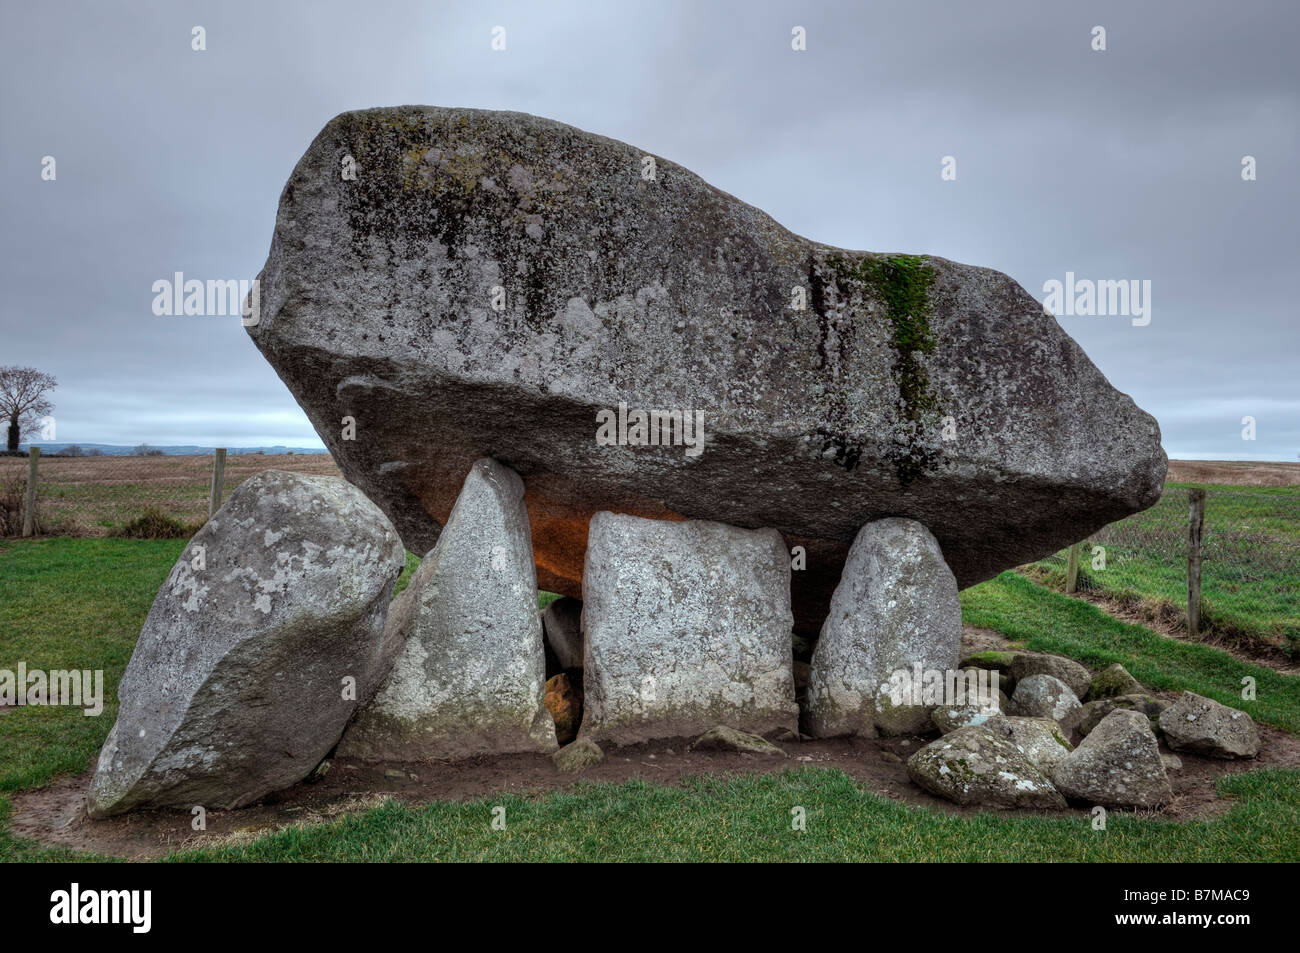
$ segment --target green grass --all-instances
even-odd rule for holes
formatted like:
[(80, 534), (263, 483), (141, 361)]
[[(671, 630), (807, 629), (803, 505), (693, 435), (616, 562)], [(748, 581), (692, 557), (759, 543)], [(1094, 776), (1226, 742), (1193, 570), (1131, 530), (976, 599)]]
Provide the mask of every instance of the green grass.
[[(1250, 713), (1252, 718), (1300, 734), (1300, 678), (1242, 661), (1215, 647), (1169, 639), (1145, 627), (1117, 620), (1090, 604), (1047, 589), (1008, 571), (991, 581), (961, 592), (963, 619), (968, 624), (994, 629), (1032, 649), (1070, 656), (1096, 669), (1119, 661), (1141, 682), (1157, 690), (1179, 691), (1189, 690)], [(1243, 677), (1255, 678), (1257, 699), (1251, 701), (1241, 698)]]
[[(1064, 819), (986, 813), (966, 818), (905, 806), (862, 790), (839, 770), (802, 768), (769, 775), (693, 779), (676, 789), (634, 780), (621, 785), (581, 784), (573, 791), (533, 799), (505, 796), (464, 803), (436, 802), (416, 808), (395, 802), (324, 825), (284, 830), (244, 846), (180, 853), (171, 859), (186, 861), (824, 861), (1100, 861), (1125, 862), (1294, 861), (1300, 858), (1300, 791), (1296, 772), (1262, 771), (1226, 778), (1219, 788), (1237, 800), (1227, 814), (1196, 826), (1192, 837), (1183, 824), (1149, 820), (1117, 811), (1110, 813), (1105, 831), (1092, 831), (1088, 812)], [(490, 823), (494, 806), (505, 807), (505, 830), (493, 830)], [(807, 830), (792, 830), (792, 809), (803, 807)]]
[(58, 772), (81, 772), (98, 750), (117, 716), (116, 690), (145, 617), (158, 590), (185, 545), (185, 540), (44, 539), (33, 541), (11, 541), (0, 544), (0, 590), (7, 595), (0, 599), (0, 668), (15, 670), (20, 660), (30, 669), (103, 669), (106, 706), (99, 717), (86, 717), (78, 707), (25, 707), (0, 717), (0, 793), (49, 783)]
[[(1300, 657), (1300, 493), (1300, 487), (1208, 487), (1203, 538), (1202, 583), (1202, 618), (1209, 631), (1235, 641), (1266, 643), (1294, 657)], [(1092, 589), (1155, 609), (1165, 605), (1186, 612), (1188, 489), (1200, 485), (1169, 483), (1159, 501), (1149, 509), (1103, 528), (1084, 544), (1081, 555), (1079, 588)], [(1036, 563), (1059, 588), (1064, 578), (1065, 551)], [(1104, 570), (1091, 569), (1091, 546), (1100, 544), (1107, 549)]]
[[(1300, 859), (1300, 772), (1267, 770), (1224, 778), (1219, 790), (1235, 800), (1230, 811), (1212, 821), (1187, 826), (1112, 812), (1106, 832), (1093, 832), (1083, 811), (1076, 821), (990, 813), (964, 818), (907, 807), (862, 791), (840, 771), (804, 768), (766, 776), (697, 779), (677, 789), (637, 781), (621, 785), (591, 784), (536, 799), (502, 796), (469, 803), (436, 802), (418, 808), (392, 803), (327, 824), (288, 829), (242, 846), (183, 853), (180, 860), (1008, 860), (1243, 861)], [(69, 708), (23, 708), (0, 717), (0, 793), (46, 785), (59, 774), (82, 772), (92, 761), (115, 718), (117, 685), (154, 595), (185, 544), (180, 540), (56, 539), (0, 543), (0, 667), (104, 668), (107, 702), (103, 716), (91, 719)], [(963, 616), (968, 623), (996, 629), (1032, 648), (1060, 652), (1097, 666), (1120, 660), (1137, 678), (1159, 689), (1188, 689), (1245, 709), (1262, 721), (1300, 732), (1300, 680), (1238, 661), (1218, 649), (1168, 640), (1140, 626), (1117, 622), (1094, 608), (1008, 573), (962, 594)], [(10, 802), (0, 795), (0, 861), (94, 859), (15, 838), (9, 829)], [(1258, 699), (1247, 703), (1236, 697), (1243, 674), (1258, 679)], [(488, 821), (494, 805), (506, 806), (507, 830), (493, 831)], [(807, 809), (808, 830), (792, 831), (790, 810), (797, 805)], [(410, 555), (399, 584), (403, 587), (420, 560)], [(554, 595), (539, 592), (539, 606)]]

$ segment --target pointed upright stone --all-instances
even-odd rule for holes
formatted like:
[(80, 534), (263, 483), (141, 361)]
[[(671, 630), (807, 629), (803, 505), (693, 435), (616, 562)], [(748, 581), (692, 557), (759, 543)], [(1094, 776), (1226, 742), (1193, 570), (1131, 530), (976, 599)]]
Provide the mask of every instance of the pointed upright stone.
[(815, 737), (910, 733), (925, 730), (932, 717), (927, 707), (891, 697), (894, 673), (902, 671), (912, 680), (918, 664), (922, 672), (956, 669), (962, 632), (957, 583), (933, 535), (920, 523), (902, 518), (889, 518), (864, 525), (852, 546), (812, 658), (807, 700), (807, 729)]
[(555, 724), (544, 703), (545, 661), (528, 516), (523, 504), (524, 486), (518, 474), (487, 457), (474, 463), (435, 548), (425, 558), (393, 608), (389, 622), (404, 645), (388, 677), (369, 706), (360, 712), (340, 743), (338, 755), (369, 760), (432, 760), (461, 758), (481, 754), (556, 750)]

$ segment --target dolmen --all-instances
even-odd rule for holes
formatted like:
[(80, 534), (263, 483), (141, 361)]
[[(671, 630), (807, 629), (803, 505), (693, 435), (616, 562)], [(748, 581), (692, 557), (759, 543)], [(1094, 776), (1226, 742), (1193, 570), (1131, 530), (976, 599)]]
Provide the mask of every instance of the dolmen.
[[(1065, 769), (1047, 724), (1074, 714), (1068, 665), (1026, 672), (1013, 700), (998, 690), (946, 706), (899, 685), (899, 674), (958, 670), (961, 630), (958, 590), (1054, 551), (1157, 500), (1167, 466), (1156, 422), (1113, 387), (1033, 297), (1004, 274), (931, 256), (850, 252), (805, 239), (666, 158), (553, 121), (519, 113), (402, 106), (344, 113), (327, 124), (300, 159), (282, 193), (270, 250), (243, 324), (296, 398), (343, 472), (343, 480), (268, 471), (242, 484), (183, 553), (153, 605), (120, 688), (120, 709), (91, 784), (87, 809), (97, 817), (145, 807), (236, 808), (304, 779), (327, 758), (438, 763), (473, 757), (554, 755), (566, 771), (595, 763), (601, 747), (688, 736), (760, 752), (765, 738), (858, 737), (947, 730), (948, 747), (926, 756), (934, 771), (976, 747), (989, 766), (1016, 750), (1026, 795), (994, 798), (1050, 807), (1072, 792), (1087, 792), (1138, 721), (1097, 712), (1096, 762)], [(1245, 724), (1208, 712), (1232, 731), (1227, 756), (1251, 750)], [(1215, 748), (1183, 721), (1170, 728), (1192, 752)], [(422, 560), (393, 600), (408, 551)], [(537, 588), (563, 596), (539, 614)], [(1164, 797), (1151, 770), (1147, 801)]]

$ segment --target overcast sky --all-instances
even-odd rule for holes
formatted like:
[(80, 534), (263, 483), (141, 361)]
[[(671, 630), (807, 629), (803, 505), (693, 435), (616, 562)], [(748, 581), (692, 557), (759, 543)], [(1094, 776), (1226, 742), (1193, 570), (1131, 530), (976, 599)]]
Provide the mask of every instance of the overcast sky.
[[(381, 2), (6, 2), (1, 26), (0, 361), (55, 373), (57, 440), (112, 443), (321, 446), (306, 417), (234, 318), (154, 317), (152, 283), (163, 277), (254, 278), (269, 249), (279, 193), (296, 161), (325, 122), (344, 109), (412, 103), (528, 111), (618, 139), (677, 161), (806, 237), (851, 249), (932, 254), (1005, 271), (1041, 300), (1050, 279), (1149, 279), (1152, 320), (1140, 328), (1124, 315), (1059, 318), (1113, 384), (1158, 418), (1171, 457), (1296, 460), (1300, 451), (1300, 6), (1295, 0), (1204, 2), (715, 3)], [(1256, 157), (1257, 181), (1242, 181), (1244, 155)], [(792, 27), (806, 28), (806, 51), (791, 50)], [(1256, 418), (1257, 440), (1242, 440), (1242, 417)], [(205, 28), (206, 51), (191, 50), (192, 27)], [(42, 181), (42, 157), (56, 158), (56, 180)], [(943, 156), (956, 158), (956, 180), (941, 179)], [(493, 27), (505, 27), (506, 50), (491, 49)], [(1105, 27), (1106, 51), (1091, 50), (1096, 25)]]

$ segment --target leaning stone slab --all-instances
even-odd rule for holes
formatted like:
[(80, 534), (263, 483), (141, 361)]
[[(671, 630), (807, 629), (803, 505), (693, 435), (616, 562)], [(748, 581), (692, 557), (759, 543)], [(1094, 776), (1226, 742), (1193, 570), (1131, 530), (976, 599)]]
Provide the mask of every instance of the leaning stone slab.
[(268, 470), (246, 480), (189, 543), (155, 598), (119, 688), (119, 717), (103, 747), (89, 791), (88, 811), (93, 818), (156, 807), (227, 809), (245, 805), (305, 778), (333, 748), (357, 705), (373, 693), (393, 654), (384, 641), (385, 620), (395, 583), (406, 557), (392, 523), (357, 489), (341, 479)]
[(792, 670), (792, 619), (789, 601), (790, 556), (774, 530), (746, 530), (709, 522), (662, 521), (604, 512), (592, 517), (583, 595), (585, 630), (584, 711), (581, 736), (625, 745), (658, 737), (694, 737), (720, 724), (756, 734), (797, 727)]
[[(247, 331), (296, 397), (346, 475), (390, 513), (411, 552), (428, 552), (445, 523), (467, 468), (480, 456), (495, 455), (527, 477), (540, 585), (569, 596), (580, 596), (589, 518), (600, 509), (775, 528), (808, 551), (808, 565), (794, 577), (795, 618), (810, 636), (822, 623), (846, 553), (862, 525), (887, 513), (906, 513), (930, 527), (963, 588), (1056, 551), (1159, 499), (1166, 467), (1157, 423), (1110, 383), (1034, 297), (1003, 273), (933, 257), (852, 252), (805, 239), (672, 161), (555, 121), (514, 112), (403, 105), (345, 113), (330, 121), (307, 149), (282, 192), (268, 259), (261, 275), (260, 317)], [(702, 443), (639, 444), (636, 414), (656, 409), (703, 421)], [(626, 442), (598, 446), (596, 415), (626, 407)], [(342, 440), (340, 419), (355, 419), (357, 440)]]
[(1064, 808), (1067, 804), (1048, 779), (1012, 741), (997, 735), (986, 724), (957, 729), (926, 745), (908, 759), (906, 766), (909, 777), (921, 787), (933, 794), (961, 805), (978, 805), (999, 808)]
[(1108, 806), (1131, 807), (1156, 807), (1172, 801), (1172, 793), (1154, 734), (1146, 717), (1137, 712), (1117, 708), (1106, 716), (1075, 750), (1051, 770), (1051, 777), (1058, 790), (1069, 798)]
[(582, 601), (569, 597), (560, 597), (548, 605), (542, 616), (544, 636), (563, 670), (583, 668), (583, 648), (581, 624)]
[(1169, 747), (1176, 751), (1227, 759), (1256, 757), (1260, 743), (1257, 728), (1252, 718), (1247, 714), (1191, 692), (1184, 692), (1176, 702), (1159, 715), (1159, 726)]
[(437, 546), (424, 558), (389, 619), (403, 640), (403, 650), (373, 701), (359, 714), (340, 742), (338, 755), (370, 760), (434, 760), (462, 758), (480, 754), (556, 750), (555, 724), (545, 705), (545, 659), (523, 483), (516, 473), (487, 457), (474, 463)]
[[(896, 694), (900, 672), (914, 689), (914, 673), (955, 670), (960, 648), (962, 629), (956, 581), (934, 537), (924, 526), (912, 520), (889, 518), (864, 525), (853, 545), (812, 658), (806, 717), (809, 733), (815, 737), (904, 733), (930, 724), (931, 711), (917, 694)], [(915, 714), (914, 725), (904, 717), (909, 711)]]

